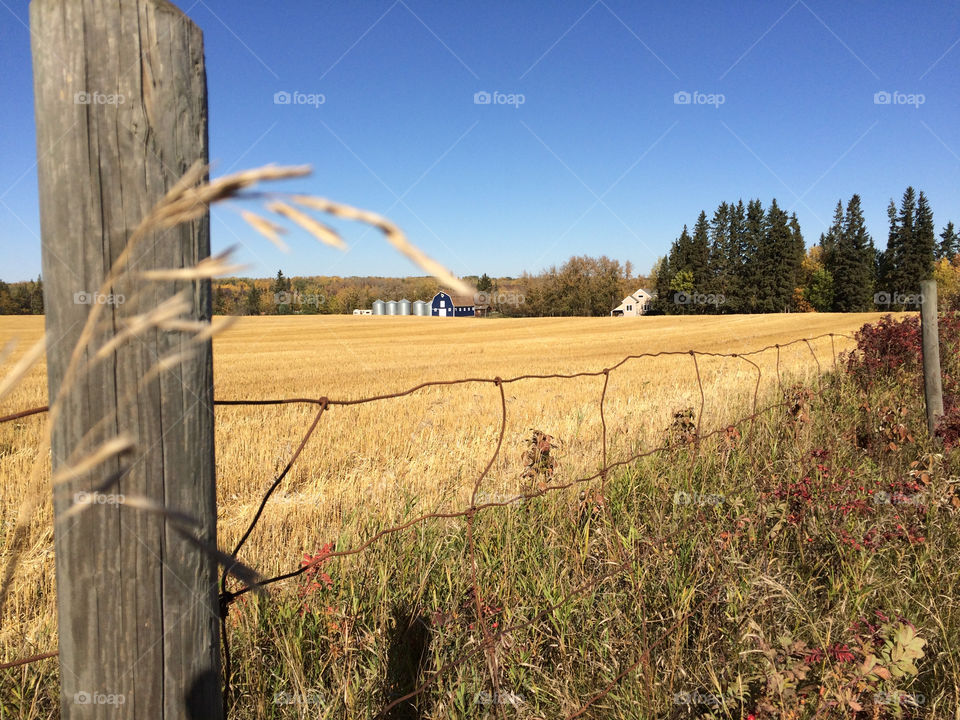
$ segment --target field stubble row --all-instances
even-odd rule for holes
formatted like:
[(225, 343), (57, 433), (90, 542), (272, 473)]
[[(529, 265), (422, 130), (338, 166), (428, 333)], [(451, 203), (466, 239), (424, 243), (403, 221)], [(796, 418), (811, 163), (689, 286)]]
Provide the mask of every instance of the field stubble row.
[[(564, 318), (443, 321), (431, 318), (309, 317), (244, 318), (214, 341), (216, 399), (253, 399), (299, 397), (353, 399), (405, 390), (425, 381), (598, 371), (618, 363), (625, 355), (666, 351), (739, 352), (825, 333), (850, 333), (879, 315), (807, 315), (613, 319)], [(402, 398), (328, 409), (313, 438), (274, 497), (240, 558), (267, 576), (288, 569), (307, 551), (342, 533), (346, 525), (372, 520), (385, 527), (415, 513), (462, 509), (468, 505), (473, 484), (494, 450), (502, 419), (498, 390), (492, 382), (426, 388)], [(742, 359), (696, 356), (659, 357), (633, 359), (610, 373), (604, 408), (611, 463), (659, 443), (674, 411), (700, 405), (699, 373), (704, 395), (703, 427), (708, 430), (750, 409), (758, 374), (755, 367)], [(548, 433), (560, 441), (558, 474), (569, 479), (595, 473), (601, 462), (600, 378), (530, 379), (507, 384), (504, 445), (481, 488), (488, 498), (512, 496), (530, 486), (522, 477), (523, 453), (533, 429)], [(286, 463), (317, 410), (310, 405), (217, 408), (218, 544), (231, 548), (245, 528), (267, 486)], [(29, 551), (22, 562), (0, 624), (0, 650), (4, 655), (52, 645), (56, 634), (51, 505), (47, 499), (32, 523)], [(4, 536), (15, 520), (43, 423), (39, 416), (0, 426), (0, 514)], [(852, 343), (844, 338), (824, 338), (808, 346), (802, 342), (780, 350), (781, 381), (809, 381)], [(4, 400), (0, 414), (46, 403), (46, 379), (41, 364)], [(0, 347), (15, 337), (21, 341), (6, 363), (42, 334), (42, 317), (11, 317), (0, 323)], [(749, 358), (761, 369), (760, 398), (778, 386), (776, 350)]]

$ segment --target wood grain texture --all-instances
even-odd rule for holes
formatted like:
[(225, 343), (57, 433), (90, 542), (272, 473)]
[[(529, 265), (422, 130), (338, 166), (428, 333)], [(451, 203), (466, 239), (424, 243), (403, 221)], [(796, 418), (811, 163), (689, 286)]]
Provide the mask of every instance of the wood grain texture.
[(939, 348), (937, 284), (935, 280), (926, 280), (921, 282), (921, 293), (922, 297), (921, 312), (922, 355), (924, 379), (924, 390), (928, 430), (929, 434), (933, 437), (939, 420), (944, 413), (941, 370)]
[[(72, 454), (124, 431), (136, 439), (136, 454), (54, 490), (55, 539), (63, 718), (222, 718), (215, 566), (178, 534), (163, 517), (111, 503), (111, 495), (142, 495), (199, 519), (195, 532), (212, 544), (216, 538), (211, 344), (149, 382), (140, 382), (159, 359), (187, 345), (187, 335), (153, 330), (118, 349), (70, 388), (53, 433), (52, 460), (55, 472)], [(46, 321), (49, 396), (57, 396), (72, 351), (91, 306), (81, 302), (98, 289), (138, 223), (195, 160), (207, 161), (207, 104), (202, 33), (179, 9), (164, 0), (33, 0), (30, 5)], [(210, 320), (209, 282), (138, 282), (136, 271), (192, 265), (209, 255), (209, 216), (200, 220), (146, 237), (132, 255), (131, 269), (109, 290), (119, 301), (109, 305), (93, 347), (111, 338), (124, 320), (189, 287), (195, 319)], [(85, 513), (62, 519), (77, 492), (95, 486), (114, 471), (122, 474)], [(120, 707), (98, 703), (96, 693), (123, 699)]]

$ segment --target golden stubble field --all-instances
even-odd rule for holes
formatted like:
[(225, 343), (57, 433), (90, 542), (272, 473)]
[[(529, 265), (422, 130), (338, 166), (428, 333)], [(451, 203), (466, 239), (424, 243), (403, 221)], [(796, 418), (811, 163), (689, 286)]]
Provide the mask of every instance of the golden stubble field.
[[(831, 332), (850, 334), (880, 314), (801, 314), (718, 317), (447, 319), (408, 317), (311, 316), (242, 318), (214, 341), (216, 399), (316, 397), (354, 399), (405, 390), (425, 381), (603, 370), (630, 354), (690, 350), (731, 354)], [(422, 513), (466, 508), (476, 478), (493, 454), (500, 428), (500, 392), (492, 382), (422, 389), (404, 398), (328, 409), (307, 448), (273, 498), (240, 558), (267, 575), (296, 567), (304, 552), (314, 552), (329, 540), (367, 536), (360, 523), (390, 524)], [(507, 418), (502, 450), (481, 488), (487, 500), (510, 496), (524, 489), (522, 454), (533, 428), (560, 439), (560, 480), (595, 474), (602, 460), (599, 403), (604, 379), (526, 380), (504, 384)], [(255, 511), (262, 495), (291, 455), (316, 413), (315, 406), (217, 407), (219, 546), (231, 548)], [(604, 409), (610, 462), (659, 445), (674, 410), (701, 405), (692, 356), (634, 359), (610, 373)], [(0, 612), (0, 658), (8, 659), (55, 646), (55, 613), (51, 511), (48, 470), (43, 504), (32, 522), (29, 550), (20, 563), (7, 605)], [(0, 426), (0, 560), (7, 560), (10, 532), (27, 489), (26, 481), (44, 423), (40, 415)], [(742, 359), (697, 357), (705, 397), (704, 432), (749, 413), (757, 374), (756, 368)], [(834, 355), (851, 347), (850, 340), (825, 338), (808, 345), (802, 342), (780, 350), (782, 382), (811, 381), (818, 367), (829, 368)], [(43, 331), (43, 319), (38, 317), (0, 317), (0, 348), (16, 337), (19, 343), (3, 364), (4, 372)], [(44, 368), (40, 365), (0, 405), (0, 415), (47, 403)], [(777, 387), (775, 349), (750, 359), (762, 368), (761, 405)]]

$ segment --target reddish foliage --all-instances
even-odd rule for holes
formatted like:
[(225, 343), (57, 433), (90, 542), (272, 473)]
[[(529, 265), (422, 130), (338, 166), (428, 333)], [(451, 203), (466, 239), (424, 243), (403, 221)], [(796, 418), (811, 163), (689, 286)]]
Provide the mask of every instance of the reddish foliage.
[(948, 396), (945, 395), (944, 402), (947, 407), (952, 406), (940, 420), (937, 426), (937, 435), (942, 439), (945, 449), (949, 451), (953, 448), (960, 446), (960, 403), (956, 403), (956, 396), (950, 396), (951, 403), (948, 404)]
[[(925, 542), (923, 530), (927, 509), (923, 473), (884, 483), (879, 479), (867, 480), (859, 478), (852, 468), (832, 468), (827, 464), (829, 452), (815, 449), (809, 454), (814, 466), (799, 478), (779, 482), (770, 494), (771, 498), (786, 503), (785, 521), (790, 525), (810, 527), (811, 522), (830, 530), (841, 543), (855, 550), (873, 550), (898, 541), (916, 544)], [(865, 531), (857, 530), (851, 521), (865, 520), (869, 523)]]
[[(323, 546), (317, 554), (313, 555), (305, 553), (300, 564), (305, 569), (303, 574), (304, 582), (300, 589), (300, 595), (305, 598), (319, 590), (332, 587), (332, 579), (329, 574), (323, 571), (321, 567), (327, 560), (334, 548), (334, 542), (329, 542)], [(309, 611), (311, 607), (309, 603), (305, 601), (302, 606), (301, 612)]]
[(889, 315), (884, 315), (877, 324), (865, 324), (855, 335), (858, 348), (847, 356), (847, 371), (865, 388), (870, 387), (878, 377), (890, 377), (901, 371), (910, 372), (918, 369), (921, 355), (921, 338), (919, 321), (916, 315), (897, 321)]
[[(865, 325), (855, 334), (857, 349), (846, 356), (847, 372), (865, 389), (873, 385), (878, 379), (898, 377), (911, 379), (919, 390), (922, 383), (921, 329), (918, 317), (912, 316), (897, 321), (887, 314), (878, 323)], [(943, 384), (945, 413), (938, 424), (937, 433), (948, 450), (960, 444), (960, 312), (945, 312), (938, 317), (941, 368)]]

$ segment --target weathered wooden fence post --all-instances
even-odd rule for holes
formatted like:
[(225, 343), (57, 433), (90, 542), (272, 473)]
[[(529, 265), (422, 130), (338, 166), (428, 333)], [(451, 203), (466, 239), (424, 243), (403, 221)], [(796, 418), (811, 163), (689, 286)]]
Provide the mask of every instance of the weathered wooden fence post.
[[(215, 564), (180, 535), (167, 517), (121, 504), (124, 497), (141, 496), (199, 519), (196, 535), (213, 544), (216, 538), (211, 346), (208, 340), (165, 372), (148, 375), (159, 359), (186, 348), (189, 334), (152, 328), (113, 351), (70, 386), (54, 425), (52, 460), (55, 473), (81, 445), (88, 450), (119, 433), (130, 433), (137, 445), (133, 454), (54, 489), (55, 538), (62, 718), (222, 718)], [(95, 294), (138, 223), (194, 161), (207, 161), (207, 103), (202, 32), (168, 0), (32, 0), (30, 8), (34, 77), (43, 271), (46, 309), (48, 388), (51, 399), (59, 392), (73, 348), (93, 303), (107, 303), (93, 349), (117, 334), (126, 320), (186, 288), (192, 304), (188, 319), (210, 320), (210, 283), (194, 280), (138, 282), (139, 271), (190, 266), (209, 255), (209, 217), (146, 236), (130, 259), (131, 268), (103, 296)], [(79, 496), (115, 472), (120, 479), (100, 492)], [(80, 499), (91, 505), (67, 519), (65, 512)]]
[(926, 280), (921, 283), (922, 302), (921, 307), (922, 348), (924, 382), (924, 389), (928, 429), (931, 437), (934, 433), (938, 420), (944, 413), (939, 347), (937, 308), (937, 285), (935, 280)]

